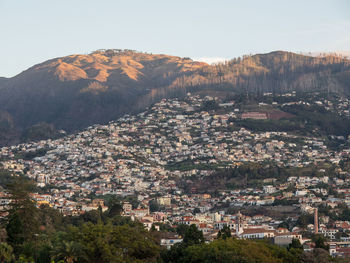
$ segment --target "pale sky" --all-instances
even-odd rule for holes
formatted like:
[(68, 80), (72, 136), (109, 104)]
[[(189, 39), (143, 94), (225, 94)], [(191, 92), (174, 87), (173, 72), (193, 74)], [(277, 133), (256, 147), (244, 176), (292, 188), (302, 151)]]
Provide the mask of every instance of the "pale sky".
[(154, 53), (160, 53), (213, 61), (233, 58), (247, 54), (264, 53), (276, 50), (283, 50), (295, 52), (333, 52), (350, 50), (350, 1), (346, 0), (230, 0), (122, 0), (0, 0), (0, 76), (11, 77), (36, 64), (52, 58), (78, 53), (83, 54), (102, 48), (131, 49)]

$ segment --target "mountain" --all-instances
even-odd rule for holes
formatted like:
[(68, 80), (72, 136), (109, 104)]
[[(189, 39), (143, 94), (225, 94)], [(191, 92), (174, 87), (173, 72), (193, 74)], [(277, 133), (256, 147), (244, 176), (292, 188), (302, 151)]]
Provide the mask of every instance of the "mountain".
[(305, 55), (318, 57), (331, 56), (335, 55), (342, 56), (346, 58), (350, 58), (350, 51), (343, 50), (343, 51), (326, 52), (316, 52), (302, 53)]
[(19, 141), (19, 136), (20, 136), (19, 132), (15, 127), (15, 125), (12, 117), (8, 112), (2, 111), (0, 109), (0, 146), (3, 145), (18, 143)]
[[(225, 63), (203, 68), (200, 76), (206, 76), (200, 83), (201, 87), (206, 84), (210, 87), (214, 85), (238, 92), (251, 92), (258, 93), (267, 92), (280, 93), (292, 91), (320, 91), (333, 92), (346, 95), (350, 94), (350, 86), (346, 79), (350, 76), (350, 61), (340, 56), (335, 55), (323, 57), (311, 57), (288, 52), (277, 51), (266, 54), (260, 54), (231, 60)], [(195, 77), (192, 74), (191, 78)]]
[(1, 87), (1, 86), (5, 84), (8, 79), (4, 77), (0, 77), (0, 89)]
[[(254, 93), (271, 92), (278, 93), (295, 90), (300, 91), (321, 91), (334, 92), (345, 95), (350, 95), (350, 61), (340, 56), (311, 57), (280, 51), (243, 57), (219, 64), (213, 65), (174, 56), (136, 52), (131, 50), (99, 50), (87, 55), (74, 55), (53, 59), (34, 66), (12, 78), (0, 78), (0, 120), (5, 128), (1, 132), (5, 142), (7, 137), (3, 134), (15, 134), (14, 138), (18, 138), (18, 134), (22, 134), (22, 138), (28, 140), (49, 137), (56, 133), (53, 129), (63, 129), (69, 132), (97, 123), (105, 123), (127, 113), (134, 113), (141, 110), (162, 98), (181, 96), (188, 92), (208, 94), (217, 92)], [(42, 126), (46, 132), (35, 134)], [(17, 140), (8, 140), (7, 143)]]
[(144, 105), (142, 101), (143, 97), (148, 95), (152, 97), (152, 91), (157, 88), (169, 85), (169, 81), (180, 75), (185, 75), (207, 64), (172, 56), (147, 54), (128, 51), (118, 51), (110, 50), (103, 52), (99, 51), (88, 55), (74, 55), (50, 60), (34, 66), (5, 82), (0, 91), (0, 109), (6, 111), (12, 115), (19, 127), (27, 127), (40, 122), (52, 123), (57, 127), (70, 131), (98, 122), (104, 122), (117, 117), (127, 112), (136, 110)]

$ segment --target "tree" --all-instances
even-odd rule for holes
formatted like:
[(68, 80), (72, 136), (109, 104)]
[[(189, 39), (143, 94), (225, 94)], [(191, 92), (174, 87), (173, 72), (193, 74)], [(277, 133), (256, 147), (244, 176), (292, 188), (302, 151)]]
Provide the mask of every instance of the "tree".
[(184, 224), (181, 224), (177, 226), (176, 230), (177, 234), (181, 236), (182, 237), (184, 237), (187, 230), (188, 230), (189, 226)]
[(34, 259), (30, 257), (24, 256), (26, 255), (21, 254), (20, 256), (19, 254), (19, 257), (16, 261), (16, 263), (35, 263)]
[(64, 225), (64, 219), (67, 219), (67, 217), (64, 218), (63, 214), (61, 213), (56, 209), (52, 208), (48, 205), (41, 205), (38, 212), (39, 212), (39, 219), (40, 227), (41, 231), (45, 231), (47, 233), (51, 233), (55, 232), (55, 228), (62, 228)]
[(95, 224), (96, 224), (101, 221), (101, 213), (99, 209), (95, 209), (97, 210), (92, 210), (87, 212), (82, 215), (83, 220), (86, 222), (91, 222)]
[(203, 232), (199, 230), (198, 229), (196, 225), (192, 224), (186, 231), (183, 240), (183, 244), (184, 242), (185, 246), (189, 246), (193, 245), (205, 243), (204, 242)]
[(293, 254), (294, 262), (300, 262), (302, 254), (303, 254), (303, 247), (298, 239), (293, 238), (291, 244), (289, 244), (288, 249), (289, 252), (292, 256)]
[(307, 228), (305, 227), (309, 224), (312, 224), (314, 219), (314, 218), (312, 214), (308, 214), (304, 213), (302, 214), (301, 214), (297, 221), (297, 225), (303, 228)]
[(121, 214), (122, 210), (122, 207), (119, 200), (117, 198), (113, 197), (109, 200), (108, 205), (108, 215), (109, 217), (113, 217)]
[(281, 222), (278, 226), (278, 228), (284, 228), (289, 229), (290, 226), (289, 226), (288, 222), (285, 221)]
[(315, 248), (313, 252), (307, 252), (301, 255), (301, 262), (306, 263), (325, 263), (334, 262), (332, 261), (331, 261), (329, 253), (325, 250), (320, 248)]
[(61, 240), (54, 246), (54, 251), (53, 249), (52, 254), (54, 259), (63, 259), (65, 262), (70, 263), (77, 262), (79, 258), (80, 259), (85, 257), (82, 247), (78, 242), (72, 241)]
[(315, 243), (315, 247), (318, 248), (320, 248), (328, 251), (329, 249), (329, 245), (325, 243), (327, 241), (325, 237), (323, 235), (319, 234), (315, 235), (314, 236), (312, 239)]
[(149, 206), (150, 212), (155, 212), (160, 210), (160, 207), (157, 201), (155, 200), (150, 200), (149, 202)]
[(90, 222), (81, 224), (77, 227), (70, 227), (63, 236), (62, 241), (75, 242), (80, 245), (84, 253), (77, 255), (79, 262), (84, 262), (83, 256), (87, 258), (85, 261), (97, 263), (112, 262), (139, 262), (143, 260), (150, 262), (158, 256), (159, 256), (159, 248), (150, 234), (141, 225), (135, 225), (132, 227), (126, 224), (121, 226), (116, 226), (109, 223), (105, 224), (101, 222), (94, 224)]
[(1, 263), (10, 262), (12, 262), (14, 259), (15, 258), (13, 253), (13, 249), (9, 244), (5, 243), (0, 243), (0, 259)]
[(12, 212), (12, 213), (8, 215), (7, 220), (6, 230), (7, 234), (7, 241), (11, 244), (15, 246), (17, 246), (23, 243), (24, 241), (24, 233), (23, 235), (24, 229), (23, 224), (21, 219), (19, 213), (15, 212)]
[(303, 247), (300, 242), (299, 239), (294, 238), (293, 237), (292, 242), (293, 243), (289, 244), (288, 249), (294, 248), (297, 249), (303, 249)]
[(34, 240), (35, 234), (37, 234), (39, 230), (38, 210), (36, 207), (34, 202), (30, 196), (30, 192), (34, 190), (34, 184), (30, 181), (23, 177), (17, 177), (8, 185), (7, 189), (11, 199), (10, 207), (8, 211), (7, 222), (6, 228), (8, 237), (8, 243), (13, 246), (15, 250), (24, 242)]
[(193, 214), (196, 214), (201, 212), (201, 210), (197, 207), (193, 210)]
[(350, 209), (347, 207), (345, 207), (342, 212), (340, 216), (341, 220), (348, 220), (350, 217)]
[(232, 236), (231, 233), (231, 229), (226, 225), (220, 230), (219, 231), (217, 237), (219, 240), (220, 238), (223, 239), (230, 238)]
[(293, 256), (287, 249), (270, 244), (266, 242), (260, 242), (248, 240), (242, 240), (229, 238), (227, 239), (219, 239), (212, 242), (193, 245), (185, 247), (180, 243), (173, 246), (170, 251), (167, 251), (163, 256), (164, 262), (180, 263), (185, 262), (198, 262), (209, 263), (214, 262), (231, 263), (242, 262), (251, 263), (255, 262), (266, 263), (279, 263), (283, 262), (293, 263), (298, 262), (293, 259)]

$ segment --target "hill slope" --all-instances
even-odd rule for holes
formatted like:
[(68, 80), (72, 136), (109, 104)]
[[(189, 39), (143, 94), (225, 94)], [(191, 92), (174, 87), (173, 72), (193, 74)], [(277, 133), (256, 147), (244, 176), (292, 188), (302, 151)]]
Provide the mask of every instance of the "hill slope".
[(262, 92), (272, 92), (279, 93), (291, 91), (328, 91), (348, 95), (350, 92), (350, 84), (343, 79), (350, 76), (350, 61), (340, 56), (316, 57), (310, 57), (288, 52), (277, 51), (266, 54), (261, 54), (250, 56), (244, 56), (243, 59), (234, 59), (225, 63), (203, 68), (199, 75), (206, 77), (202, 80), (201, 85), (207, 83), (209, 86), (218, 85), (222, 87), (232, 89), (238, 91), (253, 92), (257, 93)]
[(98, 122), (104, 122), (115, 118), (127, 112), (133, 112), (144, 106), (143, 97), (147, 95), (152, 96), (152, 89), (167, 86), (171, 80), (180, 75), (185, 75), (207, 64), (195, 62), (189, 59), (163, 55), (153, 55), (128, 51), (107, 51), (105, 52), (95, 52), (89, 55), (75, 55), (51, 60), (37, 65), (6, 81), (0, 90), (0, 109), (11, 114), (15, 120), (17, 126), (24, 128), (40, 122), (52, 123), (57, 127), (70, 131)]
[(344, 58), (333, 56), (323, 58), (306, 56), (280, 51), (235, 59), (226, 63), (211, 66), (205, 63), (192, 61), (191, 59), (165, 55), (156, 55), (136, 52), (128, 50), (103, 50), (94, 52), (88, 55), (74, 55), (53, 59), (34, 66), (12, 78), (6, 79), (0, 78), (0, 110), (4, 119), (11, 120), (11, 131), (23, 132), (31, 126), (43, 123), (53, 124), (57, 129), (63, 129), (71, 132), (95, 123), (103, 123), (116, 118), (126, 113), (132, 113), (140, 110), (164, 97), (180, 96), (188, 91), (207, 93), (218, 91), (241, 92), (284, 92), (293, 90), (312, 91), (328, 91), (343, 94), (350, 94), (350, 62)]

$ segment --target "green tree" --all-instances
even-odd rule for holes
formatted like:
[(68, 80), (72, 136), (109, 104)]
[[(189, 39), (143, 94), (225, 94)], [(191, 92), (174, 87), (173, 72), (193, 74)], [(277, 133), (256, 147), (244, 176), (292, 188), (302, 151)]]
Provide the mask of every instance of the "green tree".
[(122, 210), (122, 206), (120, 202), (117, 198), (113, 197), (108, 201), (108, 215), (109, 217), (113, 217), (121, 214)]
[(331, 258), (328, 252), (328, 251), (325, 250), (321, 248), (316, 248), (312, 251), (314, 252), (307, 252), (301, 255), (301, 262), (306, 263), (327, 263), (334, 262)]
[(224, 239), (229, 238), (232, 236), (231, 233), (231, 229), (226, 225), (220, 230), (219, 231), (217, 237), (218, 238)]
[(25, 178), (21, 177), (17, 177), (8, 185), (7, 189), (11, 199), (10, 207), (8, 212), (6, 229), (8, 237), (8, 243), (13, 246), (15, 250), (25, 241), (30, 241), (35, 239), (35, 234), (37, 234), (39, 230), (39, 225), (38, 210), (36, 207), (34, 202), (30, 196), (31, 190), (32, 192), (34, 188), (34, 184), (30, 181)]
[(312, 224), (314, 219), (313, 215), (312, 214), (308, 214), (304, 213), (300, 215), (297, 221), (297, 225), (303, 228), (307, 228), (305, 227), (309, 224)]
[(325, 243), (328, 240), (321, 234), (316, 234), (318, 235), (313, 235), (315, 236), (311, 239), (315, 242), (315, 247), (318, 248), (320, 248), (328, 251), (329, 249), (329, 245)]
[(294, 248), (297, 249), (303, 249), (303, 247), (300, 242), (299, 239), (294, 238), (293, 237), (292, 242), (293, 243), (289, 244), (288, 249)]
[(203, 232), (199, 230), (198, 229), (196, 225), (192, 224), (186, 231), (183, 240), (183, 242), (185, 246), (189, 246), (199, 244), (205, 243), (204, 242)]
[(291, 244), (289, 244), (288, 249), (288, 250), (293, 257), (295, 261), (293, 262), (300, 262), (302, 254), (303, 254), (303, 247), (298, 239), (293, 238)]
[(227, 239), (218, 239), (210, 243), (205, 243), (193, 245), (186, 247), (180, 244), (174, 245), (172, 249), (163, 255), (164, 262), (180, 263), (210, 263), (214, 262), (227, 263), (235, 263), (239, 262), (250, 263), (254, 263), (258, 262), (263, 263), (291, 263), (298, 262), (293, 259), (293, 255), (289, 253), (287, 249), (266, 243), (267, 242), (259, 242), (247, 240), (241, 240), (229, 238)]
[(342, 212), (340, 216), (340, 219), (343, 220), (348, 220), (350, 217), (350, 208), (346, 207), (345, 207)]
[(201, 210), (197, 207), (193, 210), (193, 214), (201, 213)]
[[(70, 241), (74, 241), (81, 244), (88, 262), (100, 263), (107, 262), (136, 262), (144, 260), (150, 262), (156, 259), (159, 255), (159, 248), (155, 241), (147, 231), (139, 225), (135, 225), (132, 227), (126, 224), (119, 226), (112, 225), (111, 223), (104, 224), (101, 222), (94, 224), (88, 222), (76, 227), (69, 227), (66, 237), (62, 240)], [(84, 261), (79, 259), (79, 263)]]
[(149, 203), (150, 212), (153, 212), (160, 211), (160, 207), (157, 201), (155, 200), (150, 200)]
[(49, 207), (51, 206), (45, 205), (41, 205), (38, 212), (39, 214), (39, 219), (40, 229), (45, 230), (45, 233), (50, 234), (48, 233), (53, 233), (58, 229), (62, 229), (64, 226), (64, 217), (62, 213), (61, 213), (56, 209)]
[(0, 243), (0, 259), (1, 263), (13, 262), (15, 258), (14, 256), (13, 249), (9, 244), (5, 243)]
[(22, 254), (20, 255), (19, 256), (19, 257), (16, 261), (16, 263), (35, 263), (34, 259), (32, 257), (28, 257)]
[(82, 247), (80, 243), (73, 241), (59, 240), (59, 242), (55, 244), (54, 248), (52, 252), (52, 255), (55, 260), (58, 260), (63, 259), (65, 262), (70, 263), (76, 262), (80, 259), (84, 259), (85, 255)]
[(7, 241), (11, 244), (15, 246), (17, 246), (23, 243), (24, 241), (24, 229), (22, 221), (20, 216), (19, 213), (14, 211), (9, 214), (7, 218), (6, 233), (7, 231)]
[(278, 226), (278, 228), (284, 228), (289, 229), (289, 227), (290, 227), (288, 222), (285, 221), (281, 222)]
[(82, 215), (83, 220), (86, 222), (91, 222), (95, 224), (96, 224), (101, 221), (101, 213), (99, 209), (95, 209), (97, 210), (92, 210), (87, 212)]
[(184, 224), (179, 224), (176, 229), (177, 234), (181, 236), (182, 237), (184, 237), (187, 230), (188, 230), (189, 226)]

